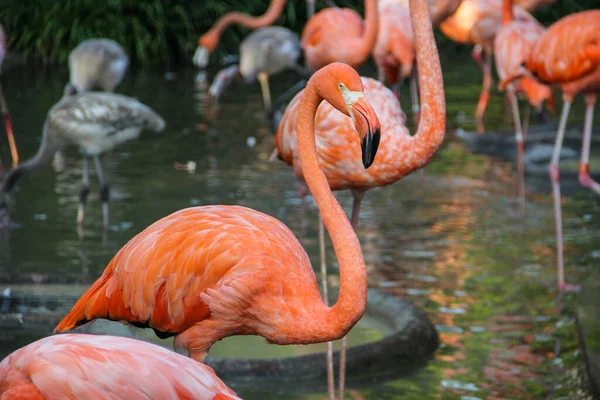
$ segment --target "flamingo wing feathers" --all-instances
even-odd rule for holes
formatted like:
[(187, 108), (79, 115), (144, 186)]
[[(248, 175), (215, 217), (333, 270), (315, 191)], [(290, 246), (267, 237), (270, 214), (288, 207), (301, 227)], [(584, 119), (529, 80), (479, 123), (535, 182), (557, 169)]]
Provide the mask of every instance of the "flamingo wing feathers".
[(600, 10), (590, 10), (567, 16), (551, 26), (536, 44), (527, 63), (527, 68), (541, 79), (548, 82), (559, 83), (572, 81), (580, 78), (600, 68)]
[(278, 262), (288, 257), (281, 265), (294, 269), (297, 265), (290, 265), (289, 254), (295, 255), (298, 262), (310, 266), (307, 256), (292, 232), (283, 224), (274, 218), (247, 208), (235, 206), (207, 206), (188, 208), (174, 213), (154, 223), (127, 243), (110, 262), (103, 274), (78, 301), (70, 312), (56, 328), (59, 332), (69, 330), (97, 318), (106, 318), (150, 327), (168, 336), (182, 331), (210, 316), (211, 311), (209, 299), (215, 297), (213, 289), (220, 289), (224, 293), (230, 293), (226, 286), (229, 279), (238, 290), (244, 275), (256, 272), (254, 266), (243, 265), (250, 255), (268, 255)]
[(218, 378), (210, 367), (156, 345), (132, 339), (119, 337), (76, 334), (65, 334), (43, 338), (11, 354), (0, 363), (0, 391), (2, 400), (17, 399), (79, 399), (83, 398), (140, 400), (147, 399), (238, 399), (235, 393)]

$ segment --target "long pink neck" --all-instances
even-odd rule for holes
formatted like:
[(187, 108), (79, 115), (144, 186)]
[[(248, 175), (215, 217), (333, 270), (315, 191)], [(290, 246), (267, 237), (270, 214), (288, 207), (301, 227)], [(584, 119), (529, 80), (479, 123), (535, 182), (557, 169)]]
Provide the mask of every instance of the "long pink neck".
[(513, 13), (513, 1), (511, 0), (503, 0), (502, 17), (502, 25), (509, 24), (512, 22), (514, 18)]
[(315, 141), (314, 120), (317, 109), (323, 98), (318, 82), (325, 77), (321, 69), (315, 73), (309, 82), (303, 94), (297, 117), (297, 143), (304, 178), (317, 204), (323, 219), (324, 225), (330, 235), (339, 264), (340, 272), (340, 288), (338, 300), (332, 307), (316, 305), (321, 312), (312, 314), (311, 328), (315, 330), (314, 335), (324, 341), (338, 338), (345, 333), (361, 318), (365, 311), (367, 294), (367, 273), (359, 241), (345, 213), (333, 195), (326, 178), (319, 166)]
[(410, 170), (398, 172), (403, 176), (427, 164), (434, 155), (444, 139), (446, 128), (446, 113), (445, 98), (441, 67), (428, 10), (427, 0), (409, 0), (410, 12), (415, 39), (416, 55), (419, 79), (421, 116), (418, 129), (412, 140), (410, 151), (416, 154), (414, 165), (409, 166)]
[(365, 0), (365, 30), (360, 38), (355, 39), (355, 43), (348, 44), (348, 47), (355, 48), (356, 50), (353, 54), (355, 59), (347, 63), (354, 67), (357, 67), (367, 59), (371, 53), (376, 41), (377, 37), (379, 21), (378, 8), (377, 4), (378, 0)]
[(206, 44), (210, 51), (214, 50), (223, 31), (229, 26), (233, 24), (238, 24), (252, 29), (256, 29), (271, 25), (280, 17), (287, 0), (271, 0), (269, 7), (263, 15), (255, 17), (241, 12), (232, 12), (228, 13), (219, 19), (211, 29), (200, 38), (200, 43), (203, 44), (203, 38), (210, 38), (209, 43)]

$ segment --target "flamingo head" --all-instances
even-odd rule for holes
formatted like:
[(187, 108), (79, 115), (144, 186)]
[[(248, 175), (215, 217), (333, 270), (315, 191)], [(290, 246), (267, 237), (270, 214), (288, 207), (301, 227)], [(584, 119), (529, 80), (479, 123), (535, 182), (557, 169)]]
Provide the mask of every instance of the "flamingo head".
[(349, 116), (352, 120), (361, 142), (362, 160), (365, 169), (369, 168), (373, 162), (379, 146), (381, 126), (377, 116), (375, 112), (367, 100), (363, 92), (363, 87), (361, 79), (357, 72), (351, 67), (345, 64), (339, 63), (333, 63), (323, 69), (329, 71), (331, 77), (326, 81), (335, 83), (335, 90), (331, 87), (326, 88), (326, 94), (325, 99), (333, 106), (343, 113)]
[(197, 66), (204, 69), (208, 66), (210, 52), (211, 54), (214, 50), (218, 42), (218, 36), (214, 35), (210, 32), (201, 36), (199, 40), (198, 45), (193, 57), (193, 63)]

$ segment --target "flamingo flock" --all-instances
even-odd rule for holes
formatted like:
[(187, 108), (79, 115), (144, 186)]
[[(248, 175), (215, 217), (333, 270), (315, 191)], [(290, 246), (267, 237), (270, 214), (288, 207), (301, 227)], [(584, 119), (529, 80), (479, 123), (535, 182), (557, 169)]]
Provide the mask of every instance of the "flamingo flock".
[[(550, 167), (556, 223), (558, 289), (573, 292), (579, 286), (565, 283), (562, 241), (561, 204), (558, 163), (569, 111), (575, 96), (583, 94), (587, 106), (579, 171), (579, 183), (600, 195), (600, 184), (589, 176), (589, 156), (594, 105), (600, 86), (600, 9), (571, 14), (545, 29), (529, 12), (553, 0), (364, 0), (365, 19), (353, 10), (330, 5), (315, 14), (315, 0), (306, 0), (308, 20), (300, 35), (284, 27), (274, 26), (285, 8), (286, 0), (271, 0), (263, 15), (256, 17), (238, 12), (226, 13), (200, 38), (192, 62), (205, 71), (225, 29), (235, 23), (253, 30), (240, 44), (240, 62), (219, 72), (208, 92), (216, 99), (235, 76), (260, 83), (265, 111), (274, 111), (269, 77), (289, 68), (310, 79), (288, 104), (276, 132), (273, 156), (291, 166), (297, 179), (310, 191), (320, 214), (321, 291), (309, 256), (292, 231), (282, 221), (258, 211), (236, 205), (212, 205), (182, 209), (156, 221), (126, 243), (56, 327), (57, 335), (43, 338), (12, 353), (0, 363), (0, 399), (104, 398), (109, 399), (239, 399), (204, 362), (213, 344), (224, 338), (237, 335), (257, 335), (276, 345), (328, 343), (327, 374), (329, 399), (336, 398), (331, 341), (341, 339), (338, 397), (344, 399), (346, 336), (366, 311), (368, 275), (357, 231), (362, 201), (367, 190), (392, 184), (429, 164), (445, 141), (446, 109), (442, 69), (432, 29), (437, 27), (454, 42), (475, 44), (473, 55), (483, 70), (483, 85), (475, 113), (478, 129), (483, 130), (483, 119), (492, 86), (492, 54), (500, 82), (510, 101), (519, 156), (520, 196), (524, 206), (523, 156), (528, 120), (521, 121), (518, 98), (521, 93), (538, 112), (545, 103), (553, 112), (555, 86), (563, 92), (563, 108)], [(83, 155), (82, 185), (76, 222), (83, 225), (90, 186), (88, 161), (93, 160), (99, 182), (104, 228), (109, 229), (109, 184), (101, 165), (100, 155), (140, 135), (143, 130), (163, 131), (167, 123), (157, 112), (133, 98), (114, 93), (127, 71), (130, 57), (118, 43), (108, 39), (89, 39), (79, 44), (68, 57), (70, 76), (62, 98), (48, 111), (38, 152), (29, 160), (20, 163), (10, 117), (0, 86), (0, 103), (14, 167), (4, 176), (0, 193), (0, 209), (7, 213), (13, 202), (12, 192), (20, 178), (49, 163), (54, 154), (70, 144), (79, 147)], [(159, 338), (173, 337), (174, 348), (188, 357), (148, 343), (123, 338), (70, 333), (97, 319), (107, 319), (153, 329)], [(324, 231), (329, 234), (340, 271), (340, 289), (336, 304), (328, 305)], [(417, 127), (415, 134), (409, 133), (398, 87), (407, 78), (410, 82), (412, 116)], [(349, 218), (332, 192), (350, 189), (354, 201)], [(373, 55), (379, 79), (361, 76), (354, 70), (366, 62)], [(0, 24), (0, 67), (7, 51), (7, 35)]]

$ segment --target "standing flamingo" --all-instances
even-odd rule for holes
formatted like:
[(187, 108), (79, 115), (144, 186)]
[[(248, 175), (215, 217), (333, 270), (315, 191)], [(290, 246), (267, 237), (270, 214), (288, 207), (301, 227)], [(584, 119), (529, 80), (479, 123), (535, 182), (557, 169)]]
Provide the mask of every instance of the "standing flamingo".
[[(382, 82), (387, 82), (395, 86), (395, 92), (399, 95), (397, 84), (406, 78), (410, 79), (411, 103), (415, 124), (417, 124), (419, 111), (418, 98), (418, 90), (416, 80), (416, 68), (414, 68), (415, 55), (414, 38), (410, 16), (408, 0), (380, 0), (378, 4), (379, 10), (379, 30), (375, 46), (372, 53), (378, 69), (378, 79)], [(460, 4), (461, 0), (429, 0), (431, 21), (434, 27), (453, 14)]]
[(108, 399), (121, 400), (146, 399), (195, 399), (232, 400), (240, 398), (218, 378), (210, 367), (156, 345), (133, 339), (112, 336), (77, 334), (65, 334), (43, 338), (12, 353), (0, 363), (0, 398), (4, 400), (31, 399)]
[(42, 140), (37, 154), (30, 160), (21, 164), (9, 172), (3, 181), (0, 196), (0, 207), (5, 207), (8, 195), (18, 180), (26, 173), (48, 163), (56, 151), (69, 144), (75, 144), (81, 148), (83, 155), (83, 186), (81, 190), (77, 222), (81, 226), (85, 215), (85, 208), (89, 191), (89, 157), (93, 158), (100, 185), (100, 198), (102, 203), (104, 227), (108, 229), (109, 219), (108, 211), (109, 185), (104, 176), (99, 158), (100, 154), (111, 149), (121, 143), (138, 137), (142, 130), (146, 128), (156, 131), (164, 130), (165, 122), (161, 117), (148, 107), (134, 99), (113, 93), (103, 92), (85, 92), (78, 95), (66, 95), (55, 105), (50, 110), (44, 124)]
[(339, 299), (331, 308), (323, 303), (308, 256), (295, 236), (285, 225), (276, 219), (251, 209), (237, 206), (211, 206), (188, 208), (174, 213), (156, 222), (135, 237), (118, 252), (100, 277), (77, 302), (71, 311), (55, 328), (59, 332), (70, 330), (97, 318), (107, 318), (153, 328), (160, 337), (175, 336), (175, 348), (187, 350), (192, 358), (202, 362), (211, 346), (220, 339), (234, 335), (259, 335), (276, 344), (306, 344), (330, 341), (343, 337), (363, 315), (366, 307), (367, 273), (359, 241), (342, 208), (336, 200), (318, 163), (315, 145), (314, 120), (317, 108), (324, 99), (353, 119), (363, 151), (363, 168), (370, 167), (377, 150), (373, 138), (379, 135), (379, 120), (364, 96), (360, 77), (351, 67), (336, 62), (316, 72), (308, 82), (297, 119), (298, 136), (303, 173), (330, 233), (341, 271)]
[(593, 115), (597, 94), (600, 89), (600, 10), (589, 10), (566, 16), (549, 27), (533, 48), (526, 65), (527, 69), (545, 82), (559, 86), (563, 94), (563, 107), (550, 168), (550, 173), (552, 181), (556, 226), (558, 284), (559, 290), (577, 290), (577, 286), (565, 283), (563, 253), (561, 204), (559, 178), (559, 160), (566, 124), (572, 101), (577, 94), (583, 94), (586, 102), (586, 112), (579, 172), (579, 180), (582, 185), (600, 195), (600, 185), (589, 176), (589, 156)]
[[(477, 104), (476, 113), (477, 128), (481, 133), (483, 129), (483, 117), (489, 101), (492, 84), (491, 66), (494, 37), (501, 25), (502, 5), (502, 0), (463, 0), (457, 10), (448, 18), (441, 23), (440, 27), (443, 33), (454, 41), (461, 43), (471, 43), (476, 45), (473, 56), (481, 67), (484, 73), (482, 90)], [(521, 7), (514, 5), (513, 10), (514, 19), (518, 21), (524, 21), (537, 22), (534, 18)], [(485, 56), (485, 62), (480, 62), (482, 48)], [(544, 0), (536, 0), (538, 5)]]
[(311, 71), (315, 71), (324, 66), (334, 62), (343, 62), (356, 68), (367, 59), (375, 45), (378, 29), (378, 21), (377, 0), (364, 0), (365, 6), (365, 23), (357, 13), (350, 9), (333, 7), (324, 9), (313, 16), (304, 27), (301, 37), (301, 46), (305, 53), (306, 65)]
[(112, 92), (121, 81), (125, 73), (129, 63), (129, 58), (123, 49), (117, 42), (107, 39), (90, 39), (82, 42), (69, 54), (70, 85), (74, 86), (74, 91), (79, 93), (91, 90), (99, 90)]
[(297, 34), (286, 28), (280, 27), (266, 27), (254, 31), (240, 43), (240, 66), (231, 66), (219, 72), (209, 90), (212, 99), (216, 99), (224, 89), (228, 82), (239, 73), (248, 83), (258, 79), (261, 86), (264, 105), (267, 112), (271, 112), (272, 104), (268, 80), (269, 76), (281, 72), (286, 69), (291, 68), (303, 73), (303, 68), (297, 64), (297, 60), (300, 55), (300, 42)]
[[(494, 42), (495, 64), (501, 83), (500, 88), (504, 87), (502, 82), (513, 80), (513, 76), (523, 74), (524, 67), (522, 66), (527, 60), (534, 45), (543, 34), (545, 29), (538, 21), (514, 21), (512, 0), (503, 0), (502, 24), (495, 37)], [(544, 101), (548, 101), (549, 108), (553, 111), (553, 99), (551, 87), (540, 83), (532, 77), (524, 76), (506, 85), (506, 90), (510, 99), (515, 131), (517, 147), (517, 158), (519, 181), (519, 197), (521, 201), (521, 209), (523, 213), (525, 198), (523, 157), (524, 147), (524, 137), (519, 112), (517, 93), (522, 91), (530, 103), (540, 112)], [(528, 120), (523, 122), (527, 124)]]
[[(365, 171), (361, 167), (361, 157), (359, 149), (352, 141), (352, 121), (325, 103), (319, 107), (316, 118), (317, 152), (321, 169), (325, 172), (330, 187), (334, 190), (351, 189), (354, 198), (351, 219), (353, 228), (357, 227), (361, 201), (366, 191), (375, 187), (388, 185), (424, 166), (430, 161), (443, 141), (445, 133), (445, 105), (443, 84), (439, 59), (434, 39), (426, 1), (422, 0), (411, 0), (410, 9), (416, 47), (417, 64), (420, 71), (419, 82), (422, 99), (423, 112), (417, 133), (412, 137), (405, 125), (405, 116), (395, 95), (381, 83), (369, 78), (363, 78), (365, 92), (381, 120), (384, 134), (381, 138), (381, 149), (371, 168)], [(299, 132), (293, 128), (300, 112), (299, 107), (305, 94), (301, 91), (291, 102), (282, 119), (276, 138), (276, 154), (287, 163), (293, 166), (297, 176), (301, 179), (307, 180), (302, 171), (303, 162), (300, 157)], [(342, 345), (340, 360), (340, 391), (343, 397), (344, 374), (343, 363), (344, 342)]]
[[(12, 121), (2, 89), (1, 82), (0, 83), (0, 110), (2, 113), (3, 118), (10, 149), (13, 162), (13, 167), (17, 165), (19, 161), (19, 157), (13, 133), (12, 125)], [(2, 66), (7, 50), (7, 41), (5, 32), (3, 27), (0, 23), (0, 76)]]

